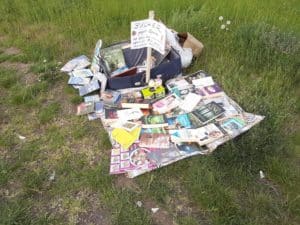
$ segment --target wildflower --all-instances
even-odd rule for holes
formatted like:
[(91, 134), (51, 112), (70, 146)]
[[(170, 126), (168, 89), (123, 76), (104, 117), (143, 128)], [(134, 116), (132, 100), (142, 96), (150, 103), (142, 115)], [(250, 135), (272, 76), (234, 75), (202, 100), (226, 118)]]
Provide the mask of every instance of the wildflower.
[(44, 58), (43, 63), (46, 63), (48, 61), (45, 59)]
[(223, 16), (219, 16), (219, 20), (222, 21), (223, 20)]
[(228, 19), (226, 22), (227, 25), (230, 25), (231, 23), (230, 19), (229, 21)]
[(222, 24), (221, 27), (222, 30), (225, 29), (226, 25), (225, 27), (225, 24)]
[(228, 31), (230, 29), (226, 27), (226, 31)]

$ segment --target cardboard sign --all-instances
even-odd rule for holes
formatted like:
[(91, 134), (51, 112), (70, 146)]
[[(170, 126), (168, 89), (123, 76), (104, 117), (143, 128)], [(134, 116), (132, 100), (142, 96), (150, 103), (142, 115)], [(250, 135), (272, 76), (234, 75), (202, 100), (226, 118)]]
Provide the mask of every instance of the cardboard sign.
[(135, 21), (131, 22), (131, 48), (134, 49), (138, 49), (146, 47), (149, 47), (154, 49), (163, 54), (165, 53), (166, 33), (166, 28), (163, 24), (156, 21), (152, 19), (144, 19), (146, 20)]

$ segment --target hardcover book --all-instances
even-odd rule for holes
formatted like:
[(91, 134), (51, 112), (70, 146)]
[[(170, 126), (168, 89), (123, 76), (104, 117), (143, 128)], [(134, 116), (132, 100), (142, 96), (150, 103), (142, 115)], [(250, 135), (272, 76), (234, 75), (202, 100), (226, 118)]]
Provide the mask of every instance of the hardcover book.
[(142, 119), (142, 128), (155, 128), (168, 126), (168, 123), (166, 119), (165, 115), (150, 115), (148, 116), (144, 116)]

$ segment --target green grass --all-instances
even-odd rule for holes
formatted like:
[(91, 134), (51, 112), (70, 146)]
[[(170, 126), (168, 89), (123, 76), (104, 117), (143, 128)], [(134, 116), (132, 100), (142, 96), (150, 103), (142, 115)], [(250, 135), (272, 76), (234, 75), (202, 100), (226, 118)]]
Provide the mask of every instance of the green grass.
[[(125, 1), (82, 1), (2, 0), (0, 6), (0, 95), (0, 122), (0, 224), (74, 224), (86, 215), (90, 215), (85, 223), (97, 224), (91, 217), (102, 214), (107, 224), (154, 224), (154, 219), (148, 209), (136, 207), (135, 201), (151, 199), (166, 211), (180, 225), (195, 224), (300, 224), (300, 205), (299, 128), (300, 40), (299, 1), (253, 1), (245, 0), (236, 2), (215, 0)], [(146, 18), (150, 9), (155, 10), (156, 18), (160, 19), (168, 26), (178, 31), (188, 31), (204, 43), (204, 51), (185, 72), (193, 72), (202, 68), (212, 74), (228, 95), (237, 101), (245, 110), (266, 116), (265, 120), (245, 134), (220, 147), (210, 156), (187, 159), (134, 179), (138, 190), (116, 185), (118, 177), (109, 175), (109, 140), (99, 121), (89, 121), (84, 117), (75, 117), (75, 105), (83, 101), (77, 91), (67, 86), (68, 76), (59, 72), (60, 66), (72, 57), (82, 54), (91, 56), (96, 41), (101, 37), (105, 46), (129, 38), (130, 21)], [(2, 62), (31, 63), (30, 71), (37, 80), (29, 84), (25, 84), (21, 70), (2, 68)], [(4, 49), (14, 46), (21, 49), (21, 53), (16, 55), (6, 55)], [(226, 20), (231, 20), (228, 31), (219, 29)], [(259, 169), (265, 172), (267, 179), (264, 183), (259, 178)], [(71, 103), (74, 111), (70, 115), (65, 102)], [(56, 175), (53, 181), (48, 180), (54, 170)], [(19, 140), (18, 135), (26, 135), (26, 140)], [(225, 17), (223, 22), (218, 20), (219, 15)], [(193, 211), (184, 210), (191, 206)]]

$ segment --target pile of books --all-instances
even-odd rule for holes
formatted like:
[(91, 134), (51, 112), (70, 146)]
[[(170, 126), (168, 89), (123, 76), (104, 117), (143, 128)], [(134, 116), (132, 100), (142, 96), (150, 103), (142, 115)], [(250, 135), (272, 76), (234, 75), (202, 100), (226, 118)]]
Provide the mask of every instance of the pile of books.
[(89, 120), (100, 119), (109, 136), (112, 146), (111, 153), (110, 174), (125, 174), (131, 178), (191, 156), (208, 154), (212, 152), (220, 145), (246, 131), (261, 121), (265, 117), (245, 112), (237, 103), (227, 96), (220, 86), (213, 79), (210, 75), (202, 71), (184, 76), (179, 76), (166, 82), (167, 96), (153, 99), (144, 99), (142, 88), (115, 90), (102, 89), (102, 84), (106, 79), (99, 73), (95, 73), (92, 65), (90, 69), (86, 69), (90, 64), (86, 57), (81, 56), (67, 63), (61, 70), (68, 72), (70, 77), (68, 83), (79, 90), (79, 95), (83, 96), (84, 102), (77, 106), (77, 115), (88, 115)]

